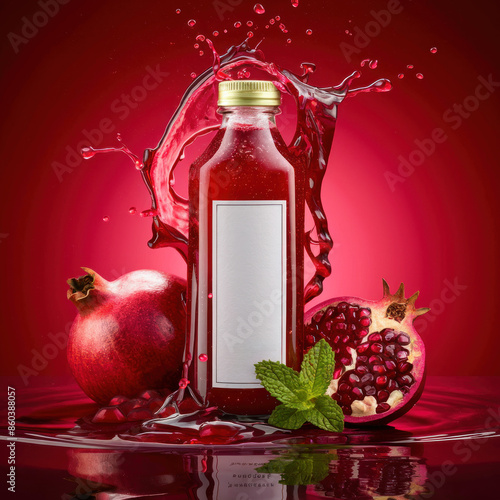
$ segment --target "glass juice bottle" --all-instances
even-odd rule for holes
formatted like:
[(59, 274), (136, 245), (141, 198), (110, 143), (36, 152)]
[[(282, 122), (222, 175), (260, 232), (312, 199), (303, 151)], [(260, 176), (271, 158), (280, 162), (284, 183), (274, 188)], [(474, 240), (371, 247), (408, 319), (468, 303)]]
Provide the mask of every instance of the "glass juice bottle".
[(223, 117), (221, 126), (205, 152), (191, 165), (189, 177), (188, 334), (189, 381), (192, 389), (204, 402), (236, 415), (267, 415), (278, 404), (256, 379), (254, 364), (263, 360), (280, 361), (295, 369), (299, 368), (302, 357), (303, 313), (304, 174), (298, 162), (288, 157), (288, 151), (275, 123), (282, 95), (271, 81), (222, 81), (219, 85), (219, 111)]

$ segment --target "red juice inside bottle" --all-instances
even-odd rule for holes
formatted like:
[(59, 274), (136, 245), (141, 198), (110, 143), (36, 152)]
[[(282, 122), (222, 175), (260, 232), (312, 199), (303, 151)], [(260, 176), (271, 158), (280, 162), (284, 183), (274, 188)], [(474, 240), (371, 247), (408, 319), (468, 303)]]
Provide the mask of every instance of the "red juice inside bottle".
[(261, 385), (255, 374), (254, 364), (265, 359), (282, 362), (295, 369), (301, 365), (303, 324), (304, 172), (299, 162), (291, 158), (276, 126), (274, 117), (279, 111), (280, 93), (271, 81), (222, 81), (219, 85), (219, 111), (223, 117), (222, 125), (208, 148), (191, 167), (189, 177), (188, 321), (189, 379), (191, 388), (206, 403), (217, 406), (228, 413), (260, 415), (269, 414), (278, 403)]

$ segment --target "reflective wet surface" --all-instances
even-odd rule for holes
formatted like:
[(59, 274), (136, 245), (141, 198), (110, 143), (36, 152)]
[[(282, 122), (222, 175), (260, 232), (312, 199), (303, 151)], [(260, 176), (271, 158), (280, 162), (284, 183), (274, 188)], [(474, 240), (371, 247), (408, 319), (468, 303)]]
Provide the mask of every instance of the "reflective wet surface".
[[(420, 402), (406, 415), (389, 426), (362, 429), (350, 428), (340, 435), (306, 427), (294, 432), (276, 429), (263, 422), (247, 421), (229, 427), (230, 439), (213, 440), (208, 445), (197, 439), (191, 444), (178, 444), (171, 438), (172, 432), (162, 420), (123, 426), (88, 425), (89, 417), (98, 409), (75, 387), (46, 387), (19, 389), (16, 395), (16, 491), (18, 498), (117, 499), (133, 498), (230, 499), (328, 498), (358, 500), (399, 498), (494, 498), (496, 476), (500, 470), (500, 408), (499, 377), (430, 377)], [(8, 442), (12, 439), (3, 425), (0, 438)], [(6, 474), (8, 466), (5, 459), (0, 467)]]

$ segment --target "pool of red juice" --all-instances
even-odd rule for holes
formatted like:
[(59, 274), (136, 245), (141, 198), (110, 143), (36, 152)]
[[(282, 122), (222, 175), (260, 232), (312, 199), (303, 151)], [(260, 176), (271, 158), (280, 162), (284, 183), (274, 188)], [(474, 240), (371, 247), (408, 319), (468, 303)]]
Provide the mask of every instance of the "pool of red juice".
[[(14, 448), (16, 498), (121, 500), (130, 498), (217, 499), (291, 499), (328, 498), (352, 500), (437, 498), (446, 499), (493, 498), (500, 464), (500, 400), (498, 395), (499, 377), (429, 377), (422, 398), (412, 410), (389, 426), (366, 428), (346, 428), (343, 433), (329, 433), (307, 425), (296, 431), (281, 430), (268, 425), (263, 419), (241, 418), (237, 420), (214, 409), (173, 418), (123, 424), (92, 424), (92, 417), (99, 408), (75, 386), (55, 383), (16, 389), (16, 428), (13, 436), (3, 424), (0, 438), (9, 446), (0, 465), (5, 478), (11, 467), (7, 460)], [(216, 427), (213, 432), (205, 427), (207, 422)], [(7, 421), (4, 412), (1, 424)]]

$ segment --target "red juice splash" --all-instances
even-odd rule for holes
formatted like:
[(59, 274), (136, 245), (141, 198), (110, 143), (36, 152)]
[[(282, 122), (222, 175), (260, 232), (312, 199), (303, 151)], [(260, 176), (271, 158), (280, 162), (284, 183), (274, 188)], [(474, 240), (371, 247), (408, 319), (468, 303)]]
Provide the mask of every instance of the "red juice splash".
[(297, 106), (297, 127), (289, 148), (289, 154), (304, 166), (306, 173), (306, 202), (314, 222), (314, 229), (306, 233), (306, 251), (317, 269), (305, 288), (305, 302), (321, 294), (323, 280), (332, 273), (328, 256), (333, 245), (321, 200), (321, 186), (325, 173), (335, 130), (338, 106), (346, 96), (370, 91), (383, 92), (391, 89), (391, 83), (385, 79), (381, 79), (365, 87), (352, 89), (353, 81), (361, 75), (356, 71), (335, 87), (320, 88), (309, 85), (307, 81), (315, 66), (309, 63), (303, 63), (304, 74), (297, 75), (265, 60), (264, 55), (258, 48), (250, 48), (247, 41), (232, 47), (222, 56), (218, 55), (209, 39), (205, 40), (214, 51), (214, 65), (196, 78), (186, 91), (157, 148), (145, 150), (144, 167), (141, 172), (152, 198), (153, 228), (153, 237), (149, 242), (150, 248), (175, 247), (187, 261), (188, 237), (188, 201), (176, 192), (172, 183), (174, 170), (182, 159), (185, 148), (198, 137), (219, 128), (221, 118), (217, 113), (217, 85), (220, 80), (237, 79), (242, 67), (260, 73), (259, 79), (270, 79), (283, 92), (292, 96)]

